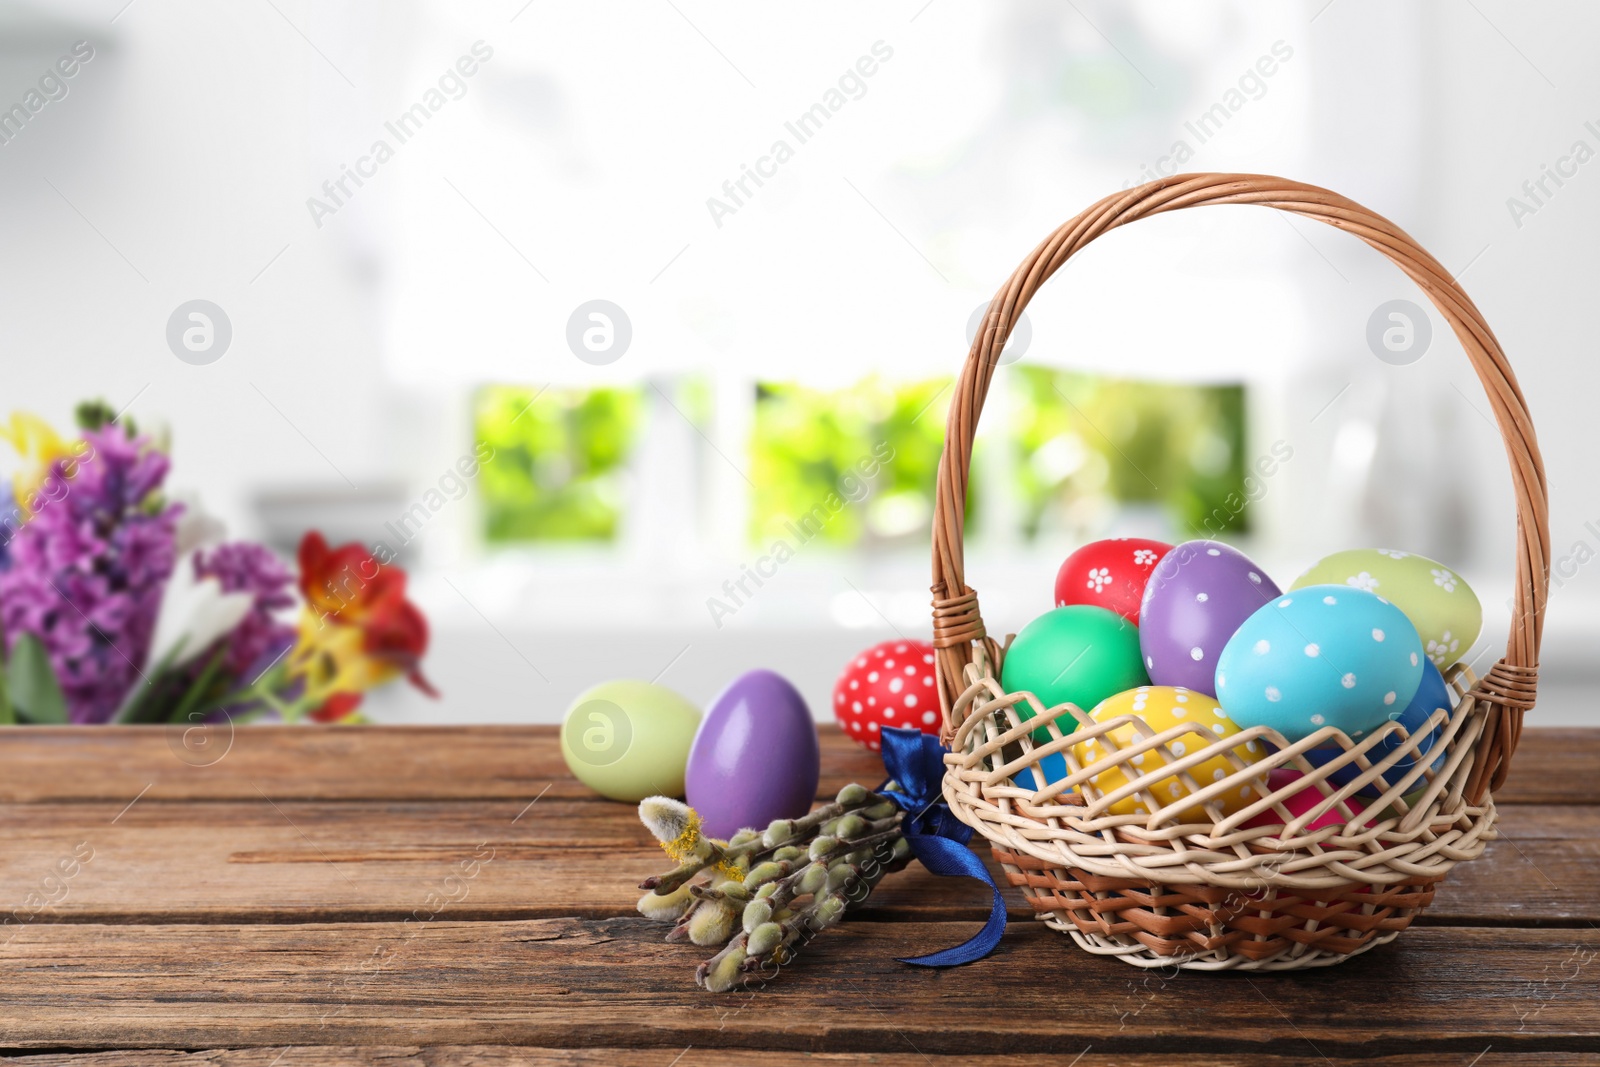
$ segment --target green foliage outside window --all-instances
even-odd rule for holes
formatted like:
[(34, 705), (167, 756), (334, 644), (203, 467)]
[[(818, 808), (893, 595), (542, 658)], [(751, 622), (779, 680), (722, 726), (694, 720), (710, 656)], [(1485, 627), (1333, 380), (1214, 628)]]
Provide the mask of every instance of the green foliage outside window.
[[(995, 387), (1020, 390), (1008, 425), (999, 429), (1016, 458), (1007, 470), (1022, 536), (1097, 536), (1125, 506), (1152, 505), (1165, 512), (1173, 538), (1248, 531), (1249, 509), (1239, 502), (1246, 482), (1243, 386), (1170, 385), (1015, 365)], [(753, 484), (750, 535), (755, 544), (797, 535), (845, 548), (926, 545), (952, 382), (946, 378), (907, 383), (870, 378), (842, 390), (819, 390), (791, 383), (759, 384), (747, 471)], [(613, 541), (623, 514), (625, 474), (643, 424), (644, 400), (642, 389), (537, 389), (523, 386), (489, 386), (474, 397), (474, 437), (496, 450), (480, 477), (487, 539), (491, 542)], [(708, 383), (696, 379), (675, 394), (679, 408), (699, 425), (709, 424), (711, 397)], [(979, 535), (976, 506), (988, 467), (976, 461), (968, 509), (969, 534)]]
[(545, 389), (499, 385), (482, 388), (474, 399), (474, 439), (494, 448), (494, 459), (481, 467), (480, 488), (485, 510), (485, 533), (489, 542), (550, 541), (609, 541), (615, 537), (623, 507), (623, 483), (628, 457), (641, 424), (642, 400), (638, 389)]
[(845, 390), (825, 391), (788, 383), (765, 383), (758, 385), (749, 477), (754, 484), (750, 537), (758, 543), (779, 535), (832, 498), (844, 503), (836, 510), (823, 506), (827, 516), (811, 534), (826, 544), (857, 547), (926, 542), (932, 515), (935, 480), (951, 391), (948, 377), (912, 383), (889, 383), (871, 377)]
[(1154, 503), (1164, 508), (1177, 538), (1248, 531), (1249, 509), (1237, 506), (1245, 485), (1244, 388), (1239, 385), (1182, 385), (1118, 379), (1020, 365), (1011, 369), (1024, 396), (1017, 426), (1019, 457), (1016, 467), (1024, 535), (1031, 539), (1042, 531), (1096, 534), (1119, 504)]

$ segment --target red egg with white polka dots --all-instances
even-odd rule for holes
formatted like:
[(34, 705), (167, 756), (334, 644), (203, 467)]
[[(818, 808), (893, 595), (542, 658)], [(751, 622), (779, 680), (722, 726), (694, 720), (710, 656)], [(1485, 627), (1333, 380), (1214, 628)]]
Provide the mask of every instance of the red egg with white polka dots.
[(839, 677), (834, 689), (833, 708), (836, 719), (847, 736), (875, 752), (881, 750), (880, 731), (885, 727), (914, 728), (929, 734), (938, 734), (940, 721), (933, 646), (928, 642), (898, 638), (878, 644), (853, 657)]
[(1058, 570), (1055, 586), (1055, 606), (1090, 605), (1107, 609), (1138, 625), (1141, 602), (1146, 585), (1158, 562), (1174, 546), (1158, 541), (1139, 538), (1120, 538), (1096, 541), (1081, 547), (1069, 555)]

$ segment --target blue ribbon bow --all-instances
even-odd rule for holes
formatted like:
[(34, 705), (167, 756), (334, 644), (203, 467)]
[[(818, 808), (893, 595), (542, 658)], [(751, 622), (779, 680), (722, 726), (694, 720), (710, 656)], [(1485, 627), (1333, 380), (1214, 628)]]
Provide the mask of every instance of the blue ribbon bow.
[(963, 944), (924, 956), (899, 959), (902, 963), (933, 967), (958, 966), (990, 955), (1002, 937), (1007, 922), (1003, 896), (982, 860), (966, 846), (974, 831), (955, 817), (942, 797), (943, 757), (947, 751), (936, 738), (913, 729), (884, 728), (881, 732), (881, 755), (887, 772), (900, 791), (881, 791), (907, 813), (901, 829), (915, 857), (934, 875), (971, 877), (989, 885), (993, 895), (991, 911), (983, 930)]

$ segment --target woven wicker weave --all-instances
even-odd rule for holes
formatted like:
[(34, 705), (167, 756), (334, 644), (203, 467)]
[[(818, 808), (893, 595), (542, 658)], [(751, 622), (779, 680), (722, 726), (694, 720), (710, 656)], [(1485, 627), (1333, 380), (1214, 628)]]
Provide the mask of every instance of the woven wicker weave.
[[(1173, 176), (1103, 199), (1055, 231), (1028, 256), (994, 298), (956, 386), (938, 477), (933, 544), (933, 624), (947, 761), (944, 794), (955, 814), (989, 840), (996, 858), (1042, 919), (1093, 952), (1116, 955), (1135, 965), (1215, 969), (1289, 969), (1332, 964), (1396, 937), (1426, 905), (1455, 862), (1477, 858), (1494, 834), (1493, 791), (1503, 782), (1527, 710), (1533, 706), (1550, 548), (1544, 471), (1526, 404), (1501, 348), (1476, 307), (1440, 264), (1390, 221), (1325, 189), (1268, 176), (1199, 174)], [(1438, 773), (1423, 759), (1404, 775), (1385, 772), (1404, 756), (1416, 756), (1423, 729), (1378, 763), (1367, 757), (1401, 725), (1390, 721), (1357, 743), (1329, 726), (1293, 745), (1268, 727), (1253, 727), (1177, 758), (1166, 746), (1192, 727), (1186, 724), (1158, 734), (1131, 715), (1097, 723), (1071, 704), (1046, 709), (1031, 692), (1005, 693), (998, 681), (1006, 646), (987, 635), (963, 562), (963, 518), (976, 422), (1010, 330), (1038, 288), (1084, 245), (1118, 226), (1171, 210), (1213, 204), (1254, 204), (1291, 212), (1353, 233), (1393, 261), (1425, 292), (1456, 333), (1489, 397), (1509, 457), (1518, 515), (1515, 605), (1505, 656), (1480, 680), (1460, 666), (1448, 673), (1454, 708), (1429, 720), (1444, 727), (1434, 749), (1447, 757)], [(1048, 753), (1062, 753), (1070, 775), (1036, 792), (1011, 781)], [(1181, 773), (1193, 795), (1163, 804), (1149, 788), (1170, 774)], [(1225, 818), (1214, 798), (1247, 785), (1262, 799)], [(1186, 771), (1221, 755), (1234, 772), (1201, 788)], [(1262, 738), (1279, 751), (1248, 767), (1234, 756), (1233, 747)], [(1282, 804), (1289, 796), (1313, 787), (1327, 798), (1297, 818)], [(1096, 774), (1121, 766), (1131, 787), (1103, 796), (1094, 785)], [(1071, 747), (1096, 736), (1111, 753), (1085, 769)], [(1273, 793), (1264, 784), (1267, 768), (1298, 768), (1303, 776)], [(1360, 817), (1343, 802), (1373, 782), (1383, 792)], [(1314, 768), (1302, 756), (1309, 748), (1332, 746), (1347, 752), (1339, 761)], [(1108, 809), (1134, 789), (1150, 814), (1117, 815)], [(1154, 749), (1168, 765), (1141, 780), (1133, 758)], [(1108, 733), (1130, 722), (1144, 740), (1116, 749)], [(1283, 823), (1243, 828), (1244, 821), (1269, 810)], [(1349, 765), (1360, 773), (1340, 788), (1328, 778)], [(1311, 831), (1305, 828), (1331, 809), (1340, 821)], [(1208, 815), (1202, 822), (1190, 814), (1198, 801)], [(1024, 726), (1019, 704), (1035, 713)], [(1034, 743), (1041, 724), (1051, 739)]]

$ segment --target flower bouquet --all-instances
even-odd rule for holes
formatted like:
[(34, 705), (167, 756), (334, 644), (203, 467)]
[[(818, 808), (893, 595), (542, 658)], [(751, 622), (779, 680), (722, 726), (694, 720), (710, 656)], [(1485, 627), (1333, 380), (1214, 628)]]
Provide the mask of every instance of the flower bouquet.
[(134, 723), (264, 719), (355, 722), (364, 691), (401, 676), (436, 696), (419, 669), (428, 641), (427, 622), (406, 596), (404, 571), (378, 560), (357, 542), (331, 549), (317, 531), (307, 532), (298, 549), (298, 577), (263, 544), (222, 540), (221, 525), (195, 507), (169, 499), (163, 487), (171, 463), (165, 442), (97, 402), (78, 407), (79, 436), (68, 441), (37, 416), (16, 412), (0, 431), (23, 460), (9, 486), (0, 489), (0, 723)]

